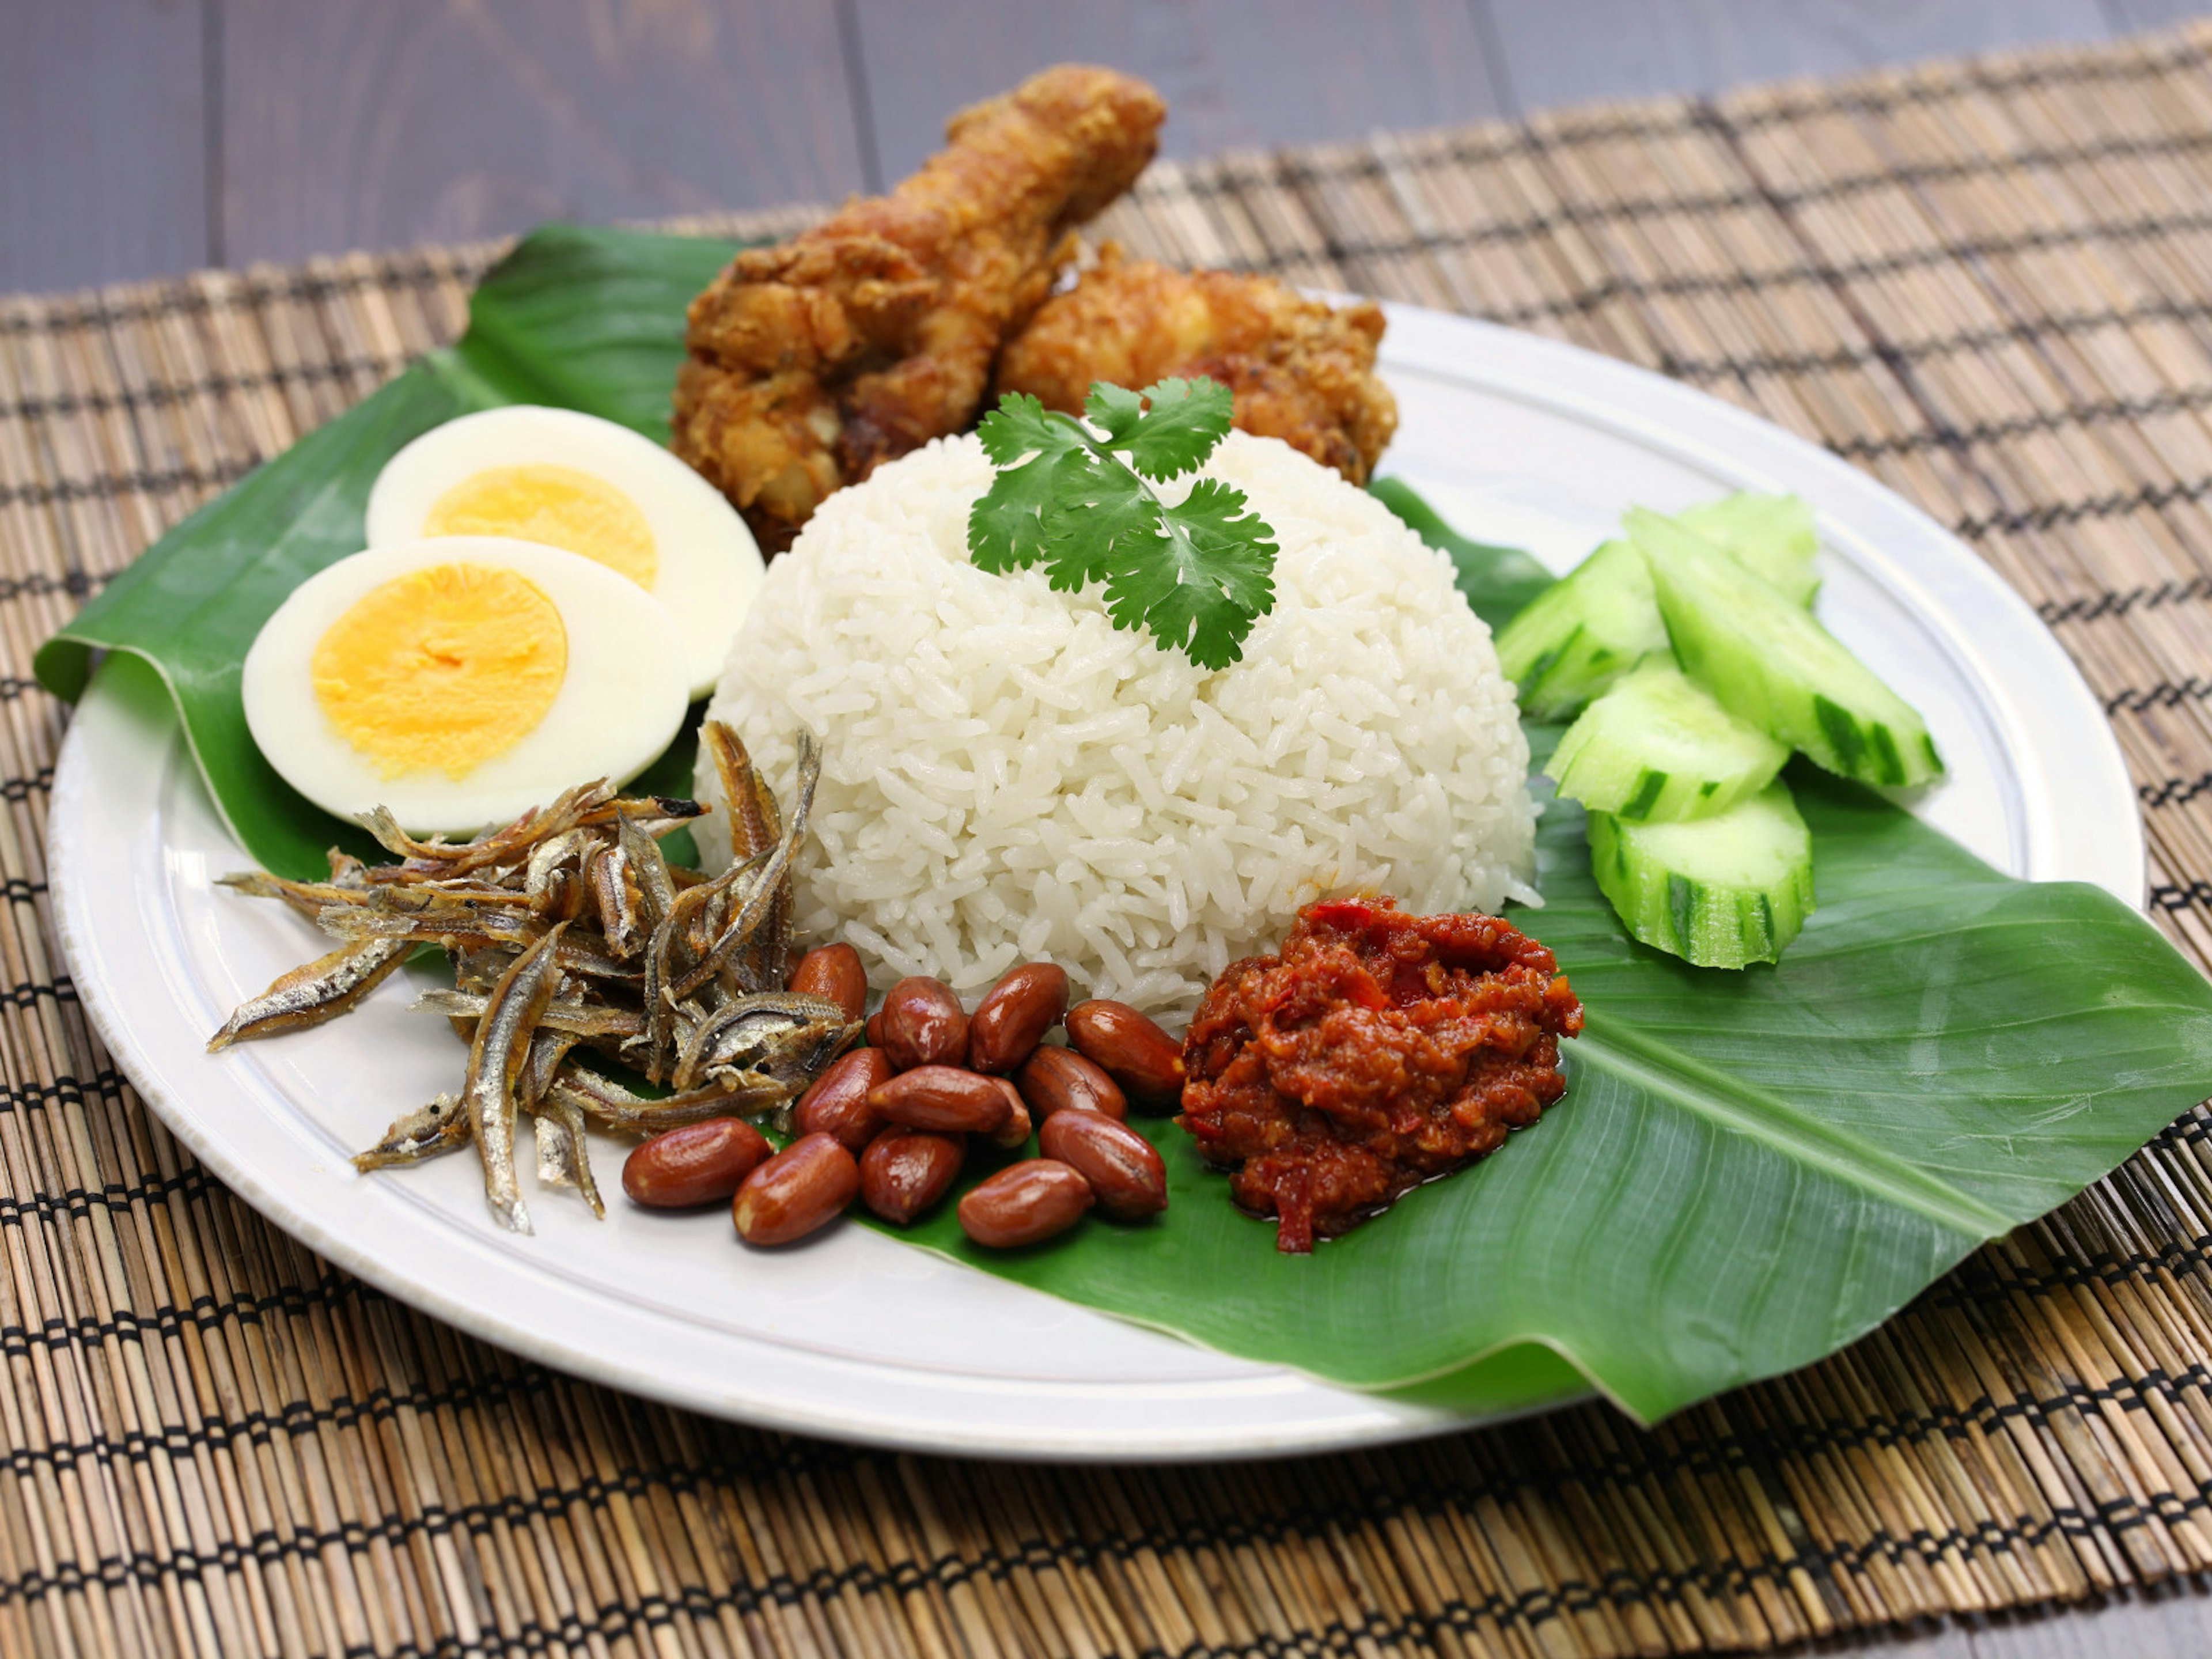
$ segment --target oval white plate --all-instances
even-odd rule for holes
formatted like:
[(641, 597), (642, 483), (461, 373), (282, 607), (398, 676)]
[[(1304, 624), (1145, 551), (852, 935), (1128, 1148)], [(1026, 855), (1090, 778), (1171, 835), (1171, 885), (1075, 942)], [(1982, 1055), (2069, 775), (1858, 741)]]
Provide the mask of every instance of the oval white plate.
[[(220, 1178), (277, 1224), (386, 1291), (532, 1359), (683, 1406), (775, 1427), (932, 1451), (1119, 1459), (1243, 1455), (1340, 1447), (1430, 1434), (1468, 1422), (1210, 1352), (964, 1268), (852, 1225), (775, 1255), (744, 1251), (721, 1212), (677, 1218), (638, 1212), (615, 1193), (603, 1224), (568, 1194), (533, 1193), (534, 1237), (504, 1234), (489, 1217), (473, 1157), (364, 1180), (346, 1163), (399, 1112), (456, 1085), (462, 1054), (439, 1022), (408, 1012), (405, 988), (387, 988), (356, 1015), (318, 1030), (210, 1058), (202, 1045), (233, 1006), (311, 954), (315, 936), (284, 908), (211, 887), (211, 878), (246, 863), (213, 813), (159, 688), (109, 667), (93, 685), (63, 746), (49, 822), (53, 901), (77, 990), (102, 1037), (149, 1103)], [(1647, 373), (1553, 342), (1456, 318), (1394, 308), (1383, 360), (1404, 419), (1389, 462), (1469, 535), (1528, 546), (1556, 569), (1572, 565), (1636, 502), (1668, 509), (1735, 488), (1798, 490), (1818, 507), (1823, 536), (1823, 619), (1927, 715), (1954, 774), (1916, 810), (2003, 870), (2037, 879), (2082, 878), (2140, 905), (2145, 878), (2139, 823), (2124, 763), (2099, 708), (2057, 642), (2013, 592), (1940, 526), (1850, 467), (1755, 417)], [(611, 1187), (621, 1149), (607, 1142), (597, 1164)]]

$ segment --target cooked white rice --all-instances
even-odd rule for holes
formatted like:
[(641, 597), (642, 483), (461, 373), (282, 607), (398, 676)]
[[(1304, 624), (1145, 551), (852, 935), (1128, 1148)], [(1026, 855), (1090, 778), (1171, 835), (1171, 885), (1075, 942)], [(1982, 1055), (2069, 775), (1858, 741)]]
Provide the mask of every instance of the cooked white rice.
[[(1278, 441), (1231, 434), (1204, 471), (1242, 488), (1277, 535), (1277, 607), (1251, 631), (1242, 663), (1212, 672), (1111, 623), (1097, 592), (1054, 593), (1040, 571), (988, 575), (967, 562), (965, 521), (992, 469), (972, 436), (936, 441), (830, 498), (766, 577), (710, 708), (733, 726), (787, 801), (799, 725), (821, 737), (827, 755), (798, 885), (801, 933), (856, 945), (879, 988), (909, 973), (938, 975), (970, 996), (1018, 961), (1046, 957), (1067, 969), (1079, 994), (1118, 997), (1158, 1013), (1188, 1014), (1212, 976), (1231, 959), (1273, 948), (1302, 905), (1333, 893), (1381, 890), (1419, 912), (1498, 908), (1507, 896), (1531, 897), (1533, 825), (1525, 742), (1488, 633), (1455, 589), (1450, 566), (1372, 497)], [(718, 810), (702, 838), (714, 868), (729, 859)], [(702, 768), (701, 798), (715, 801), (715, 780)]]

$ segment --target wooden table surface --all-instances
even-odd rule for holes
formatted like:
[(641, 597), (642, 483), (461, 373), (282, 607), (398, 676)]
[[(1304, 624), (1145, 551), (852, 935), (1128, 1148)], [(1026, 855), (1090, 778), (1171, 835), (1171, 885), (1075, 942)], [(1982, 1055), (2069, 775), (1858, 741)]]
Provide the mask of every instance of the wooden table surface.
[[(2104, 39), (2212, 9), (2212, 0), (0, 0), (0, 292), (63, 289), (183, 270), (514, 232), (546, 218), (631, 219), (842, 197), (902, 177), (936, 143), (947, 112), (1056, 60), (1101, 61), (1146, 76), (1170, 102), (1166, 152), (1182, 155), (1521, 114), (1570, 102), (1695, 90), (2039, 42)], [(2102, 1606), (1834, 1641), (1818, 1651), (1929, 1659), (2196, 1659), (2212, 1653), (2212, 1586), (2183, 1584)]]

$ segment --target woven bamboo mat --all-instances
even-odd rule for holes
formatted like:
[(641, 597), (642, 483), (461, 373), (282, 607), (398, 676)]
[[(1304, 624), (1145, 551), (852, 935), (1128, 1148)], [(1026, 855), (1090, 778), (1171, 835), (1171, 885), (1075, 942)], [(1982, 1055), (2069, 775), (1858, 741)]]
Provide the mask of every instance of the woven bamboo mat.
[[(0, 1651), (104, 1654), (382, 1653), (1602, 1655), (1760, 1645), (1931, 1613), (2057, 1601), (2212, 1565), (2212, 1121), (2200, 1110), (2059, 1213), (1983, 1252), (1874, 1337), (1807, 1372), (1713, 1401), (1649, 1434), (1596, 1407), (1395, 1452), (1188, 1470), (1017, 1468), (878, 1455), (740, 1430), (637, 1401), (520, 1363), (367, 1290), (264, 1224), (203, 1172), (147, 1112), (88, 1030), (53, 941), (40, 849), (47, 787), (67, 713), (28, 680), (34, 645), (166, 526), (462, 326), (466, 288), (495, 249), (363, 257), (0, 304)], [(2106, 703), (2140, 786), (2159, 921), (2208, 967), (2212, 959), (2212, 33), (1693, 102), (1670, 102), (1154, 172), (1108, 228), (1135, 250), (1480, 313), (1655, 367), (1827, 444), (1952, 526), (2039, 607)]]

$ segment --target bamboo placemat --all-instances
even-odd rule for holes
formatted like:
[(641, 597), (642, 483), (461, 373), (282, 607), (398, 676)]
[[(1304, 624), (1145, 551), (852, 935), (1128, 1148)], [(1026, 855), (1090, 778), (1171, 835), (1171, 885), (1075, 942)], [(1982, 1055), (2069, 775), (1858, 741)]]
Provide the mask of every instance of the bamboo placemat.
[[(166, 526), (462, 326), (466, 289), (495, 249), (345, 258), (0, 304), (0, 1651), (104, 1654), (350, 1653), (1599, 1655), (1772, 1644), (1856, 1625), (2045, 1602), (2212, 1567), (2212, 1117), (2192, 1112), (2106, 1182), (1974, 1259), (1872, 1338), (1811, 1370), (1706, 1404), (1648, 1434), (1597, 1407), (1395, 1452), (1182, 1470), (1021, 1468), (878, 1455), (733, 1428), (627, 1398), (513, 1359), (364, 1288), (266, 1225), (204, 1173), (149, 1115), (88, 1032), (53, 941), (40, 837), (64, 710), (28, 679), (33, 647)], [(1882, 76), (1156, 170), (1106, 228), (1135, 250), (1476, 312), (1655, 367), (1827, 444), (1952, 526), (2039, 607), (2106, 703), (2140, 785), (2159, 921), (2204, 965), (2212, 952), (2212, 33)]]

